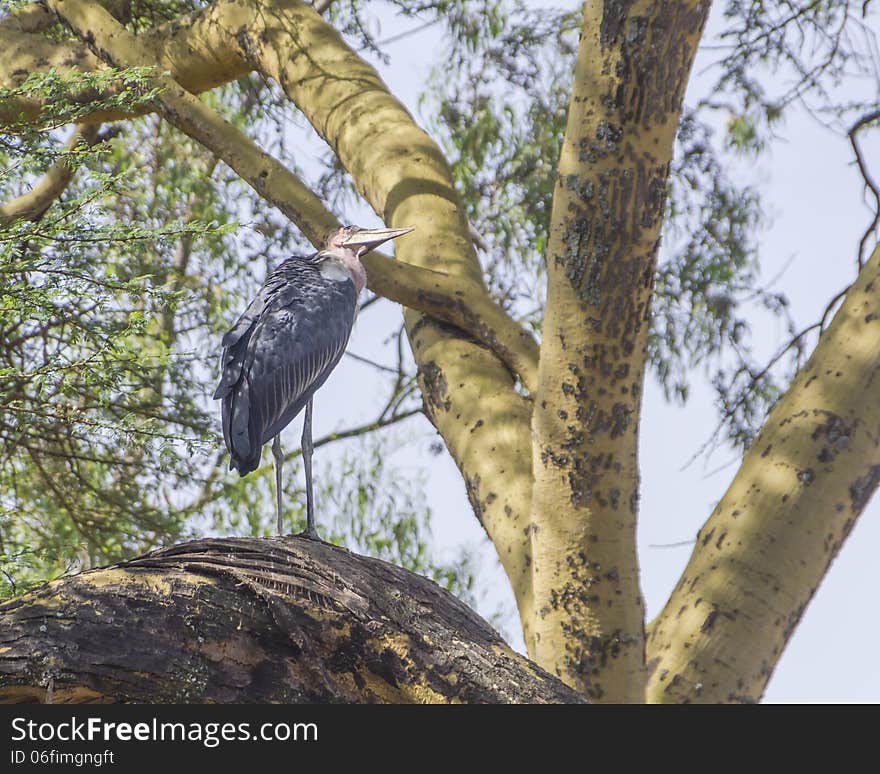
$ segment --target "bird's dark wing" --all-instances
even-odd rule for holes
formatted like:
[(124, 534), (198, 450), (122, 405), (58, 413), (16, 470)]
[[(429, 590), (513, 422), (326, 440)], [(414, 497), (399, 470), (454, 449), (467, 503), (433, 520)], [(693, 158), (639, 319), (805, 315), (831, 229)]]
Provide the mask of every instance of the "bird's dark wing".
[(288, 261), (272, 274), (256, 298), (224, 339), (223, 372), (215, 397), (223, 399), (223, 431), (233, 465), (243, 476), (258, 466), (262, 445), (284, 428), (303, 408), (316, 389), (321, 386), (342, 356), (350, 334), (356, 310), (356, 292), (351, 280), (335, 281), (325, 278), (316, 267), (305, 262)]
[(296, 292), (291, 293), (291, 284), (296, 282), (298, 274), (309, 270), (309, 266), (316, 266), (317, 254), (306, 258), (296, 258), (300, 271), (295, 274), (284, 264), (271, 273), (257, 295), (231, 329), (224, 334), (221, 343), (224, 348), (221, 365), (221, 380), (213, 396), (215, 400), (225, 397), (240, 378), (249, 339), (255, 324), (260, 320), (269, 305), (276, 302), (285, 302), (296, 303)]

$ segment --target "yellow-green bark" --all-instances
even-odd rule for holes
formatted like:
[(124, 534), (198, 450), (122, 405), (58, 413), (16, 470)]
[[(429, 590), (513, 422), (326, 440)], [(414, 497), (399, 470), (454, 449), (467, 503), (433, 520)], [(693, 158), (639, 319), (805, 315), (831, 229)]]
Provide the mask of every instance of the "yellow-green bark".
[(533, 465), (532, 538), (535, 618), (533, 655), (539, 663), (596, 700), (641, 702), (644, 690), (644, 620), (635, 537), (639, 490), (638, 431), (650, 303), (667, 176), (684, 88), (708, 8), (703, 2), (588, 2), (554, 197), (547, 261), (548, 289), (533, 423)]
[[(162, 71), (168, 71), (171, 77), (192, 93), (200, 93), (245, 76), (253, 69), (229, 36), (221, 22), (230, 4), (220, 3), (205, 10), (143, 32), (137, 38), (150, 63)], [(96, 71), (106, 66), (83, 42), (57, 40), (34, 32), (22, 31), (12, 23), (0, 25), (0, 87), (9, 88), (21, 84), (31, 72), (45, 72), (53, 68), (61, 74)], [(39, 115), (40, 103), (36, 100), (18, 100), (0, 104), (0, 122), (15, 121), (20, 114), (33, 120)], [(122, 111), (112, 112), (96, 112), (91, 116), (94, 121), (115, 120), (130, 116)], [(104, 10), (99, 3), (91, 3), (90, 8)], [(86, 102), (90, 95), (84, 94), (81, 99)]]
[(405, 316), (415, 356), (419, 364), (419, 383), (427, 415), (441, 431), (450, 453), (461, 473), (474, 512), (492, 540), (514, 590), (524, 635), (529, 640), (532, 615), (531, 570), (528, 551), (529, 505), (532, 487), (529, 422), (532, 402), (515, 394), (513, 378), (495, 358), (487, 357), (484, 350), (463, 339), (455, 339), (441, 326), (420, 314), (410, 311)]
[(827, 331), (785, 395), (778, 402), (746, 454), (732, 484), (700, 532), (689, 563), (663, 611), (651, 625), (648, 645), (649, 701), (751, 702), (759, 699), (786, 644), (817, 587), (861, 512), (880, 484), (880, 251), (878, 247), (853, 285)]

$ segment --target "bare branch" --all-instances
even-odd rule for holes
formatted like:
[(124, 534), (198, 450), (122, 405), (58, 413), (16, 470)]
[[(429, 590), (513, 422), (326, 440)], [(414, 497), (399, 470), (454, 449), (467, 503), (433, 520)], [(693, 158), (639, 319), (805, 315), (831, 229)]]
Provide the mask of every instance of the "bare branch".
[[(362, 436), (380, 429), (384, 429), (417, 415), (424, 413), (421, 407), (394, 414), (389, 417), (381, 418), (369, 423), (343, 431), (331, 433), (315, 441), (312, 445), (316, 448), (338, 441)], [(285, 461), (290, 461), (302, 455), (302, 449), (297, 449), (285, 455)]]
[(822, 331), (828, 314), (833, 305), (846, 292), (847, 288), (839, 294), (829, 303), (821, 322), (811, 324), (789, 338), (787, 342), (782, 345), (759, 372), (750, 374), (749, 381), (737, 399), (732, 404), (727, 405), (711, 434), (679, 470), (685, 470), (714, 445), (725, 425), (746, 402), (749, 398), (752, 390), (791, 349), (796, 348), (800, 350), (803, 346), (802, 340), (810, 333), (815, 330)]
[(860, 270), (863, 266), (865, 248), (870, 237), (875, 233), (880, 220), (880, 189), (870, 173), (858, 142), (857, 135), (861, 129), (880, 118), (880, 109), (862, 116), (849, 130), (848, 136), (855, 155), (857, 165), (867, 188), (871, 193), (875, 201), (874, 217), (860, 240), (858, 256), (858, 264)]
[(361, 356), (349, 351), (345, 351), (345, 356), (372, 367), (379, 370), (396, 375), (398, 374), (398, 370), (378, 363), (368, 358)]

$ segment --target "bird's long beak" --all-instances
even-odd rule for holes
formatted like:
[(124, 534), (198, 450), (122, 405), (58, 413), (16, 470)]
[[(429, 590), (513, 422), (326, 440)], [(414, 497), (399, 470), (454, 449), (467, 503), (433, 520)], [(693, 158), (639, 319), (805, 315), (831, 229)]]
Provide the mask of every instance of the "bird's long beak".
[(360, 246), (364, 248), (358, 253), (362, 255), (376, 248), (387, 241), (401, 236), (414, 231), (414, 227), (403, 227), (405, 228), (390, 229), (386, 228), (376, 229), (363, 229), (356, 232), (343, 241), (341, 244), (347, 247), (356, 247)]

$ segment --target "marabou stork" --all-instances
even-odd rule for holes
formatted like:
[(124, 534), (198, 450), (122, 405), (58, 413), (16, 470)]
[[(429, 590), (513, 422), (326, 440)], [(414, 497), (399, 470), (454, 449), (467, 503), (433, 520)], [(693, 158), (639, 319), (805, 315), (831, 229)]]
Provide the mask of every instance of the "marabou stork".
[(359, 258), (388, 240), (410, 233), (413, 228), (371, 229), (349, 226), (338, 229), (328, 238), (325, 248), (307, 257), (295, 256), (282, 262), (269, 276), (244, 313), (222, 339), (222, 377), (213, 399), (222, 399), (222, 421), (225, 444), (231, 455), (230, 466), (244, 476), (258, 467), (263, 445), (271, 439), (275, 466), (277, 530), (282, 535), (282, 455), (279, 433), (305, 408), (302, 447), (306, 481), (307, 509), (307, 536), (318, 539), (315, 523), (312, 481), (312, 398), (316, 390), (323, 384), (344, 353), (356, 315), (358, 294), (366, 286), (366, 272)]

